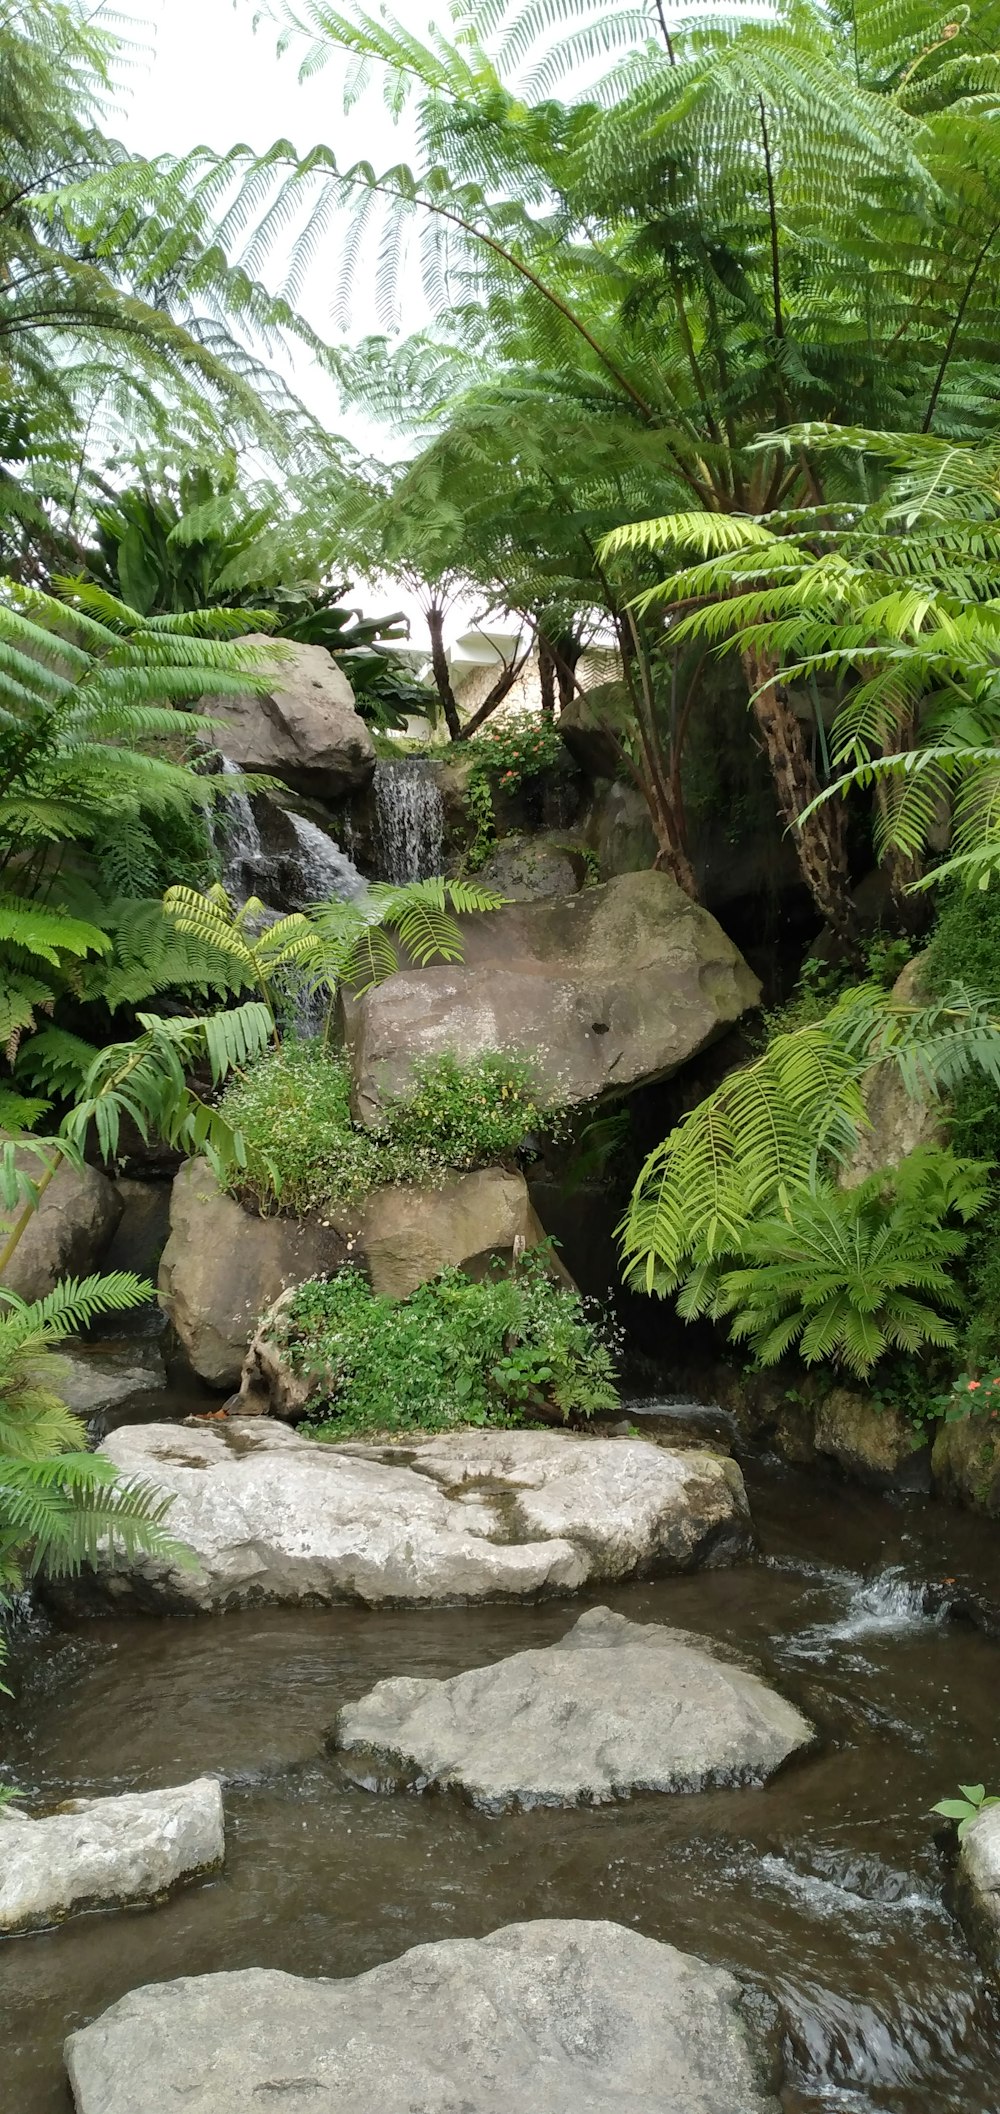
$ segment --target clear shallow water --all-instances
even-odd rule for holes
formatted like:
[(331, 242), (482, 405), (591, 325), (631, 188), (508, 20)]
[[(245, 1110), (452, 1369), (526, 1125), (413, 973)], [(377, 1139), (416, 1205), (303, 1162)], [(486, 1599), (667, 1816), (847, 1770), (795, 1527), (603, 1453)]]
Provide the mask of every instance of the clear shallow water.
[(229, 1847), (225, 1874), (154, 1911), (85, 1916), (54, 1931), (0, 1944), (0, 2107), (4, 2114), (67, 2114), (61, 2038), (141, 1981), (260, 1964), (308, 1974), (350, 1975), (428, 1939), (475, 1935), (530, 1916), (606, 1916), (736, 1969), (778, 1995), (787, 2027), (786, 2114), (996, 2114), (1000, 2106), (1000, 2022), (982, 1978), (946, 1908), (947, 1878), (927, 1808), (961, 1779), (1000, 1783), (1000, 1642), (925, 1609), (926, 1587), (953, 1578), (1000, 1606), (1000, 1535), (935, 1505), (900, 1506), (788, 1474), (751, 1480), (763, 1557), (742, 1569), (598, 1594), (633, 1619), (665, 1621), (744, 1643), (820, 1727), (822, 1747), (762, 1790), (646, 1800), (601, 1809), (487, 1818), (448, 1798), (374, 1797), (347, 1785), (323, 1740), (339, 1706), (388, 1673), (448, 1674), (560, 1636), (587, 1601), (417, 1614), (275, 1610), (203, 1621), (135, 1619), (86, 1623), (46, 1639), (20, 1671), (18, 1697), (4, 1709), (3, 1752), (11, 1773), (45, 1799), (168, 1783), (214, 1769), (225, 1776)]

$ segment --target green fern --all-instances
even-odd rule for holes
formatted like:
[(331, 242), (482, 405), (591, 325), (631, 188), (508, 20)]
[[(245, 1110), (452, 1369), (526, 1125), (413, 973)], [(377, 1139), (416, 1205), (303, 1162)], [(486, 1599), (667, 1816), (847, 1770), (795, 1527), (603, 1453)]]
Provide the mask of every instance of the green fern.
[(138, 1481), (120, 1483), (112, 1463), (83, 1450), (85, 1433), (78, 1419), (65, 1407), (58, 1390), (63, 1367), (51, 1349), (101, 1314), (137, 1307), (152, 1298), (152, 1287), (130, 1273), (60, 1282), (43, 1300), (29, 1303), (0, 1288), (0, 1598), (43, 1567), (55, 1576), (76, 1573), (84, 1563), (107, 1562), (120, 1552), (130, 1558), (144, 1551), (177, 1563), (188, 1561), (187, 1553), (164, 1531), (170, 1500)]
[(966, 1234), (947, 1220), (972, 1218), (985, 1202), (990, 1168), (928, 1148), (846, 1192), (822, 1181), (796, 1195), (791, 1213), (757, 1218), (741, 1235), (742, 1264), (721, 1274), (710, 1300), (681, 1299), (678, 1310), (688, 1319), (701, 1310), (728, 1317), (733, 1340), (748, 1345), (761, 1365), (773, 1365), (795, 1346), (807, 1365), (828, 1360), (864, 1380), (888, 1350), (915, 1352), (928, 1343), (948, 1347), (957, 1341), (950, 1315), (961, 1304), (952, 1273), (966, 1248)]

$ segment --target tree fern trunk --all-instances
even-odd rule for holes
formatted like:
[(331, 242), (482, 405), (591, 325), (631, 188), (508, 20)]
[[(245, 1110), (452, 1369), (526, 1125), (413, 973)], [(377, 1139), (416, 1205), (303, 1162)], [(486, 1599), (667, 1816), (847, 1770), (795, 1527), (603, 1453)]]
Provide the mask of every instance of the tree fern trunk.
[(850, 937), (857, 922), (850, 891), (846, 851), (845, 813), (842, 804), (830, 801), (803, 825), (800, 818), (821, 789), (807, 746), (804, 731), (776, 678), (778, 664), (754, 647), (744, 648), (741, 659), (752, 700), (752, 706), (774, 782), (780, 813), (791, 831), (803, 877), (820, 913), (836, 933)]

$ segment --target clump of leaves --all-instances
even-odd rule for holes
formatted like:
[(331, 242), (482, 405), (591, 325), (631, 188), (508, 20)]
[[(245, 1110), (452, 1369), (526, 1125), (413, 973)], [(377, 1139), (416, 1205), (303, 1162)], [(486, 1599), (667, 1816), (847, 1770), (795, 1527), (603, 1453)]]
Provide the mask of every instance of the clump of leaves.
[(414, 1087), (387, 1107), (384, 1134), (397, 1150), (432, 1151), (449, 1167), (468, 1168), (512, 1154), (530, 1133), (552, 1132), (560, 1128), (561, 1112), (541, 1099), (531, 1064), (497, 1051), (464, 1062), (448, 1052), (414, 1066)]
[(950, 1315), (962, 1302), (951, 1272), (965, 1250), (968, 1235), (956, 1221), (969, 1221), (983, 1205), (990, 1169), (942, 1150), (927, 1148), (847, 1191), (824, 1181), (795, 1196), (792, 1211), (762, 1217), (746, 1227), (740, 1239), (741, 1267), (715, 1273), (709, 1265), (686, 1286), (677, 1307), (687, 1319), (699, 1311), (729, 1316), (733, 1338), (750, 1344), (761, 1365), (775, 1364), (795, 1345), (807, 1365), (827, 1360), (864, 1379), (889, 1348), (913, 1353), (926, 1343), (942, 1346), (957, 1340)]
[(560, 1120), (559, 1111), (543, 1105), (527, 1063), (493, 1052), (464, 1063), (448, 1052), (417, 1065), (408, 1094), (387, 1104), (377, 1133), (355, 1124), (351, 1118), (349, 1069), (343, 1057), (326, 1053), (318, 1044), (288, 1043), (269, 1051), (227, 1085), (219, 1112), (242, 1140), (246, 1164), (234, 1166), (229, 1183), (265, 1216), (276, 1208), (299, 1214), (354, 1204), (375, 1187), (388, 1183), (440, 1184), (449, 1170), (485, 1165), (512, 1154), (527, 1134), (553, 1130)]
[(980, 1813), (1000, 1803), (1000, 1798), (993, 1795), (987, 1796), (984, 1785), (959, 1786), (960, 1797), (941, 1799), (930, 1810), (934, 1813), (957, 1822), (957, 1839), (961, 1842)]
[(505, 1425), (544, 1405), (557, 1409), (564, 1417), (614, 1409), (619, 1399), (615, 1379), (615, 1342), (609, 1326), (580, 1294), (553, 1279), (549, 1254), (542, 1248), (524, 1256), (509, 1275), (496, 1270), (477, 1284), (453, 1267), (400, 1302), (376, 1294), (353, 1268), (300, 1287), (276, 1326), (295, 1370), (315, 1379), (318, 1406), (330, 1411), (315, 1428), (316, 1437), (331, 1441), (369, 1432), (436, 1431), (491, 1422)]
[(111, 1461), (87, 1451), (85, 1429), (59, 1397), (60, 1364), (52, 1348), (103, 1313), (134, 1308), (152, 1298), (152, 1287), (127, 1272), (60, 1283), (42, 1299), (31, 1304), (4, 1290), (0, 1307), (0, 1604), (40, 1568), (59, 1575), (72, 1574), (104, 1552), (151, 1552), (183, 1563), (188, 1554), (166, 1534), (164, 1523), (171, 1500), (141, 1481), (121, 1482)]
[(564, 760), (566, 751), (556, 723), (549, 715), (517, 714), (496, 723), (470, 741), (468, 750), (477, 771), (487, 771), (494, 777), (501, 792), (514, 794), (526, 780), (539, 775)]

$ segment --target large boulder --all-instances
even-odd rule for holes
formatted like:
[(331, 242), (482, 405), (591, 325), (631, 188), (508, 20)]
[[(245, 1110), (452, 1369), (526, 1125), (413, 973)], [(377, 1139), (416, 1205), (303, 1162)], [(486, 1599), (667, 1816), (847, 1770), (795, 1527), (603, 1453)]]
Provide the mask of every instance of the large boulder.
[(0, 1934), (48, 1926), (75, 1912), (156, 1900), (181, 1881), (218, 1868), (224, 1857), (224, 1818), (220, 1786), (215, 1778), (203, 1778), (182, 1786), (151, 1792), (72, 1801), (52, 1815), (37, 1819), (8, 1810), (0, 1815)]
[(1000, 1423), (989, 1414), (973, 1414), (956, 1422), (941, 1420), (936, 1428), (931, 1458), (932, 1479), (935, 1489), (948, 1500), (994, 1518), (1000, 1518)]
[(418, 1947), (351, 1980), (308, 1980), (260, 1969), (200, 1976), (134, 1990), (66, 2043), (66, 2058), (77, 2114), (159, 2114), (175, 2104), (189, 2114), (249, 2114), (249, 2109), (279, 2104), (283, 2114), (459, 2114), (678, 2114), (778, 2114), (774, 2054), (743, 2007), (741, 1987), (730, 1974), (612, 1922), (540, 1920), (507, 1927), (477, 1940), (447, 1940)]
[(107, 1599), (205, 1611), (260, 1602), (423, 1604), (530, 1598), (651, 1571), (682, 1571), (736, 1561), (750, 1551), (753, 1533), (741, 1476), (733, 1462), (691, 1450), (676, 1453), (640, 1440), (579, 1438), (558, 1433), (460, 1431), (407, 1446), (324, 1445), (270, 1420), (229, 1419), (219, 1426), (134, 1425), (112, 1432), (100, 1450), (125, 1477), (138, 1476), (172, 1500), (169, 1531), (193, 1550), (197, 1568), (183, 1569), (142, 1553), (100, 1577)]
[(365, 1269), (376, 1292), (399, 1300), (447, 1266), (458, 1265), (477, 1275), (494, 1259), (508, 1260), (516, 1248), (535, 1246), (545, 1238), (521, 1175), (497, 1167), (451, 1176), (436, 1188), (385, 1185), (358, 1204), (320, 1218), (256, 1217), (221, 1190), (207, 1162), (190, 1161), (175, 1179), (171, 1209), (171, 1234), (160, 1263), (159, 1296), (192, 1367), (210, 1385), (231, 1389), (239, 1385), (249, 1347), (259, 1341), (258, 1324), (287, 1289), (314, 1277), (328, 1275), (349, 1261)]
[(325, 647), (282, 643), (279, 650), (263, 635), (251, 635), (242, 643), (262, 649), (271, 648), (275, 662), (275, 681), (268, 693), (205, 698), (202, 708), (216, 724), (214, 740), (242, 770), (271, 774), (302, 794), (329, 801), (368, 784), (374, 775), (376, 756), (370, 732), (356, 711), (352, 686)]
[(444, 1680), (407, 1677), (385, 1680), (338, 1715), (332, 1744), (340, 1751), (375, 1758), (376, 1771), (365, 1768), (358, 1780), (366, 1787), (385, 1787), (386, 1764), (419, 1789), (460, 1789), (473, 1805), (492, 1810), (599, 1803), (643, 1792), (697, 1792), (718, 1786), (758, 1784), (770, 1777), (795, 1750), (812, 1742), (814, 1729), (799, 1712), (758, 1678), (699, 1638), (677, 1629), (633, 1623), (604, 1607), (585, 1613), (562, 1640)]
[(626, 685), (619, 681), (610, 681), (579, 691), (564, 707), (558, 719), (558, 730), (575, 764), (591, 778), (613, 780), (616, 776), (621, 758), (621, 752), (614, 730), (628, 724), (632, 711), (632, 703)]
[(160, 1262), (159, 1297), (192, 1367), (210, 1385), (229, 1390), (238, 1385), (246, 1351), (261, 1315), (287, 1287), (338, 1269), (349, 1257), (350, 1223), (253, 1216), (221, 1190), (207, 1162), (194, 1159), (180, 1170), (172, 1189), (169, 1237)]
[[(945, 1144), (948, 1132), (946, 1103), (931, 1094), (911, 1096), (896, 1062), (887, 1059), (869, 1068), (860, 1083), (868, 1124), (840, 1178), (843, 1188), (854, 1188), (876, 1171), (896, 1166), (918, 1148)], [(918, 956), (908, 962), (892, 987), (892, 1001), (903, 1006), (929, 1003), (921, 984), (925, 958)]]
[[(84, 1276), (98, 1270), (122, 1215), (123, 1203), (116, 1185), (97, 1169), (86, 1165), (76, 1169), (64, 1160), (43, 1193), (0, 1280), (0, 1285), (31, 1301), (44, 1297), (60, 1278)], [(37, 1183), (44, 1170), (36, 1154), (21, 1149), (16, 1156), (20, 1171)]]
[(694, 904), (668, 875), (651, 871), (626, 875), (568, 898), (519, 904), (466, 922), (464, 964), (399, 971), (346, 1010), (345, 1030), (353, 1068), (353, 1106), (358, 1119), (377, 1126), (383, 1099), (405, 1092), (415, 1062), (449, 1050), (465, 1060), (501, 1048), (533, 1062), (544, 1087), (572, 1105), (668, 1077), (739, 1018), (759, 997), (759, 982), (712, 916)]
[(846, 1388), (832, 1388), (817, 1404), (814, 1431), (815, 1453), (835, 1460), (845, 1473), (876, 1488), (923, 1489), (929, 1488), (930, 1458), (928, 1447), (903, 1409), (864, 1393)]

